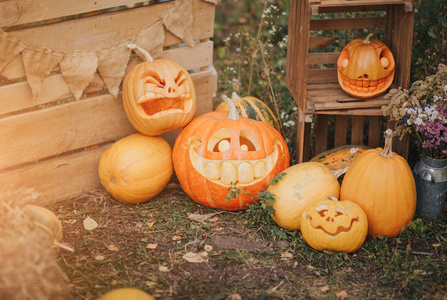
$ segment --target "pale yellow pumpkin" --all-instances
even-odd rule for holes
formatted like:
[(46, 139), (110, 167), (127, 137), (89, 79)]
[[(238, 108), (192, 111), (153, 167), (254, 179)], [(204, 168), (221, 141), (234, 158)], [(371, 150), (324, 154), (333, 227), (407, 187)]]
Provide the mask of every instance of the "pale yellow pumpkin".
[(162, 137), (151, 137), (137, 133), (126, 137), (115, 143), (105, 151), (101, 157), (99, 164), (99, 177), (102, 185), (115, 199), (129, 203), (138, 203), (146, 201), (152, 198), (162, 191), (169, 182), (173, 173), (173, 168), (171, 155), (172, 151), (170, 146)]
[(329, 168), (320, 163), (314, 162), (305, 162), (290, 167), (283, 171), (285, 174), (279, 182), (268, 187), (267, 191), (274, 195), (274, 202), (273, 207), (276, 211), (271, 216), (276, 223), (281, 227), (287, 229), (296, 230), (300, 229), (300, 225), (301, 217), (305, 208), (311, 203), (315, 201), (325, 200), (330, 195), (337, 197), (339, 196), (340, 187), (339, 183)]

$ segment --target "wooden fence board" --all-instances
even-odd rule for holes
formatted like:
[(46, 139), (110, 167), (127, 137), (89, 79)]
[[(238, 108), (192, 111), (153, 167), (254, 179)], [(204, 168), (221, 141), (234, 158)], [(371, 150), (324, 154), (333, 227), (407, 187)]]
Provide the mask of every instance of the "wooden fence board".
[(346, 145), (346, 141), (348, 128), (348, 116), (344, 115), (336, 115), (335, 118), (335, 130), (334, 143), (334, 147), (343, 146), (341, 145)]
[[(83, 147), (119, 139), (135, 131), (128, 121), (123, 108), (121, 98), (114, 99), (111, 95), (107, 94), (44, 109), (0, 119), (0, 145), (9, 145), (0, 149), (0, 169), (8, 168), (13, 166), (35, 161), (43, 158), (61, 154), (65, 152), (75, 150)], [(192, 74), (192, 78), (196, 87), (197, 97), (197, 115), (212, 110), (212, 100), (214, 83), (213, 70), (210, 70)]]
[[(118, 44), (136, 35), (139, 31), (152, 23), (168, 8), (173, 4), (167, 3), (143, 7), (125, 11), (121, 11), (107, 14), (103, 14), (87, 18), (71, 20), (65, 22), (18, 30), (14, 31), (13, 35), (26, 42), (36, 46), (41, 46), (55, 50), (68, 51), (75, 49), (80, 49), (98, 50), (104, 47), (104, 40), (109, 45), (113, 45)], [(193, 36), (195, 40), (200, 40), (209, 38), (213, 36), (214, 26), (214, 12), (215, 8), (214, 4), (208, 3), (201, 0), (194, 0), (193, 5), (194, 20), (193, 27)], [(165, 46), (171, 46), (176, 44), (183, 43), (180, 39), (166, 30)]]
[[(140, 0), (109, 0), (105, 1), (91, 0), (77, 0), (75, 6), (71, 0), (61, 1), (63, 0), (40, 0), (37, 2), (34, 0), (23, 0), (19, 1), (0, 1), (0, 11), (8, 11), (8, 15), (0, 14), (0, 27), (13, 26), (59, 18), (108, 9), (113, 9), (120, 6), (132, 5), (143, 2)], [(155, 3), (155, 1), (153, 0), (150, 2)]]
[(364, 124), (364, 118), (363, 116), (355, 115), (356, 116), (352, 116), (352, 120), (351, 139), (351, 144), (358, 145), (363, 144)]
[(111, 144), (107, 144), (93, 149), (55, 158), (31, 165), (26, 166), (7, 172), (0, 172), (0, 186), (4, 187), (21, 188), (19, 187), (32, 188), (39, 193), (37, 200), (38, 204), (45, 205), (58, 201), (74, 197), (80, 196), (87, 192), (100, 187), (98, 172), (99, 161), (102, 154)]
[(350, 18), (328, 19), (315, 19), (310, 21), (310, 31), (319, 30), (340, 30), (353, 29), (376, 28), (384, 28), (386, 25), (386, 17), (360, 17), (358, 18)]

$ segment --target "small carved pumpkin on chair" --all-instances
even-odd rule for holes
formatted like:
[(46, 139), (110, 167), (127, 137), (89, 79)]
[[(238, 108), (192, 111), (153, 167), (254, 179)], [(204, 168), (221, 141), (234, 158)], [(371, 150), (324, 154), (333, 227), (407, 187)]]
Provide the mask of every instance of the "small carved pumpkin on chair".
[(129, 48), (138, 52), (146, 61), (133, 67), (126, 76), (123, 83), (123, 104), (128, 119), (133, 126), (141, 133), (150, 136), (154, 136), (186, 126), (192, 119), (196, 110), (196, 94), (194, 84), (188, 72), (179, 64), (173, 61), (166, 59), (159, 59), (153, 60), (151, 56), (143, 49), (135, 45), (129, 45)]
[(389, 88), (393, 81), (395, 70), (395, 63), (393, 55), (390, 49), (382, 42), (376, 39), (370, 40), (372, 33), (364, 39), (356, 39), (348, 43), (342, 51), (337, 61), (338, 77), (339, 84), (344, 91), (352, 96), (365, 99), (374, 97), (384, 93)]

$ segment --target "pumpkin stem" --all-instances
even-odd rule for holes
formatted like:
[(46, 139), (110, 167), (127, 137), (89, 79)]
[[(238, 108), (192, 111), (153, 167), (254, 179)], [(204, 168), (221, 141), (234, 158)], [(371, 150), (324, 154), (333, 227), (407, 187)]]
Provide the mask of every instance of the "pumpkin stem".
[(373, 33), (370, 33), (365, 39), (365, 40), (361, 42), (364, 44), (371, 44), (370, 38), (373, 36)]
[(328, 196), (327, 198), (337, 202), (339, 201), (336, 197), (332, 196)]
[(380, 153), (381, 156), (386, 158), (390, 158), (393, 157), (392, 148), (392, 135), (393, 131), (391, 129), (387, 129), (384, 133), (385, 140), (385, 144), (383, 149)]
[(233, 92), (232, 95), (231, 100), (234, 102), (240, 100), (241, 100), (240, 96), (237, 96), (239, 95), (235, 92)]
[(144, 49), (134, 44), (128, 44), (127, 46), (130, 50), (135, 51), (140, 58), (145, 61), (153, 62), (153, 59), (151, 55)]
[(234, 120), (238, 120), (239, 118), (239, 114), (235, 105), (232, 99), (228, 98), (225, 94), (224, 96), (223, 94), (222, 99), (230, 105), (229, 115), (228, 118)]

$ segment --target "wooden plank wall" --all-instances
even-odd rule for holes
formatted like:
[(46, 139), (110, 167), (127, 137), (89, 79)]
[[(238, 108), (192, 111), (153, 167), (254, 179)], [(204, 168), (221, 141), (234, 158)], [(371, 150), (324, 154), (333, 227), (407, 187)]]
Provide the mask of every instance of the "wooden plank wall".
[[(94, 80), (88, 87), (79, 101), (75, 101), (58, 68), (44, 80), (41, 96), (33, 103), (31, 90), (26, 80), (23, 66), (20, 57), (16, 57), (3, 71), (0, 89), (0, 187), (32, 187), (40, 194), (38, 201), (43, 205), (81, 195), (100, 186), (97, 171), (98, 162), (104, 150), (117, 140), (135, 132), (135, 130), (128, 121), (123, 108), (121, 96), (116, 99), (109, 94), (99, 74), (95, 74)], [(83, 43), (95, 43), (99, 45), (103, 37), (119, 40), (125, 38), (125, 33), (134, 28), (140, 28), (154, 20), (171, 4), (169, 3), (132, 7), (136, 3), (142, 1), (126, 0), (97, 1), (89, 0), (82, 0), (73, 5), (70, 1), (50, 0), (35, 1), (26, 0), (19, 2), (24, 7), (18, 7), (16, 16), (5, 18), (0, 16), (0, 23), (3, 28), (21, 38), (33, 39), (37, 43), (45, 41), (56, 47), (66, 42), (67, 31), (72, 44), (63, 46), (74, 49)], [(197, 108), (196, 115), (212, 110), (212, 99), (215, 95), (217, 87), (217, 74), (212, 66), (213, 52), (213, 44), (209, 39), (214, 33), (214, 5), (200, 0), (194, 0), (193, 5), (194, 16), (193, 33), (197, 45), (193, 48), (184, 45), (180, 39), (166, 31), (164, 57), (176, 61), (189, 70), (197, 91)], [(0, 1), (0, 9), (7, 8), (14, 10), (17, 1)], [(177, 133), (169, 133), (164, 136), (172, 146)], [(135, 55), (129, 63), (127, 70), (141, 61)], [(99, 11), (123, 5), (129, 5), (112, 12)], [(75, 14), (85, 14), (74, 18), (63, 18)]]

